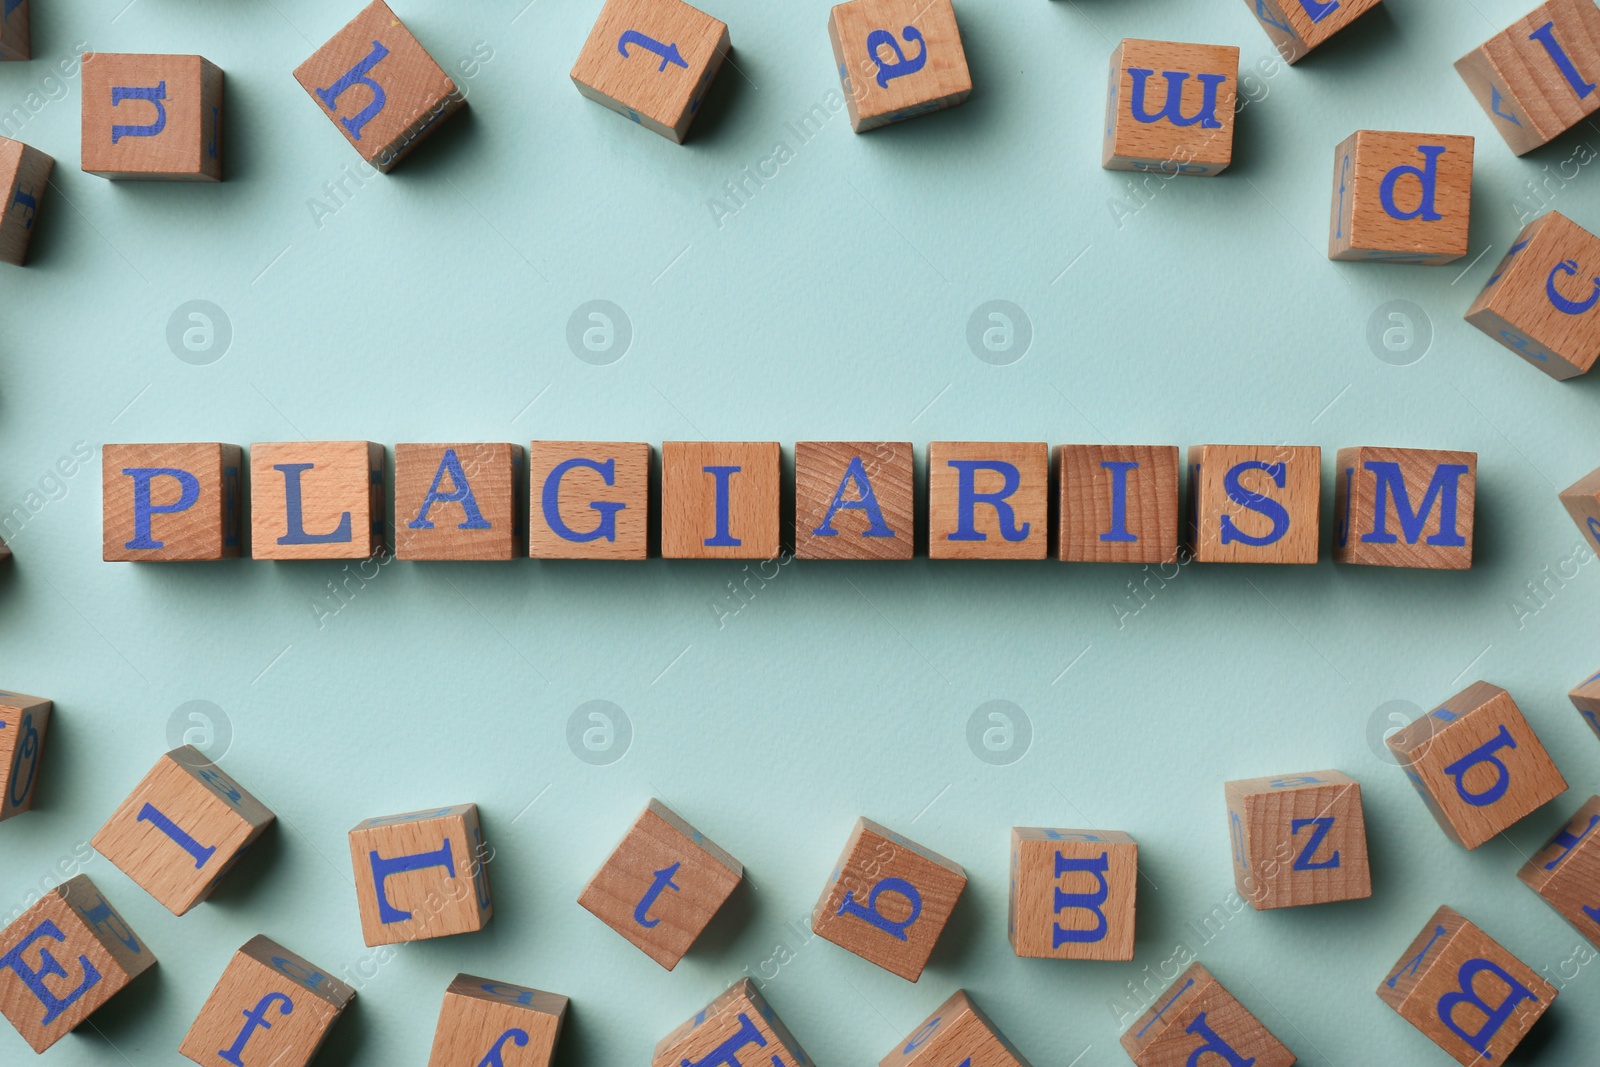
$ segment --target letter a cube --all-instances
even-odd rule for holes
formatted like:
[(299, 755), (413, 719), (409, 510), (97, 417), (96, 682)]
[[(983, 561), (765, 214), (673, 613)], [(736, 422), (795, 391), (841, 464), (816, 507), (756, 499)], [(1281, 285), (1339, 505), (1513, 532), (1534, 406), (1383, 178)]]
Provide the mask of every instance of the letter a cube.
[(735, 443), (725, 442), (665, 442), (662, 447), (662, 495), (661, 550), (663, 557), (683, 559), (772, 559), (779, 555), (780, 449), (776, 442)]
[(557, 559), (645, 560), (649, 550), (651, 445), (643, 443), (533, 441), (529, 446), (530, 492), (529, 555), (534, 558)]
[(312, 1060), (342, 1013), (356, 995), (356, 991), (265, 936), (256, 936), (240, 948), (232, 958), (179, 1047), (178, 1052), (191, 1061), (210, 1067), (269, 1064), (273, 1067), (306, 1067)]
[(853, 128), (859, 133), (964, 103), (972, 91), (972, 83), (952, 0), (853, 0), (832, 7), (829, 18), (829, 33)]
[(1138, 872), (1138, 846), (1127, 833), (1112, 831), (1016, 827), (1012, 831), (1008, 932), (1015, 955), (1028, 958), (1128, 961), (1134, 957), (1135, 909)]
[(30, 0), (5, 0), (3, 15), (0, 19), (0, 61), (27, 60), (31, 58), (30, 23)]
[(1387, 743), (1446, 835), (1469, 850), (1477, 848), (1567, 789), (1567, 783), (1510, 695), (1503, 689), (1481, 680), (1446, 701), (1444, 705), (1391, 736)]
[(1477, 1067), (1504, 1062), (1558, 994), (1555, 988), (1476, 926), (1449, 907), (1439, 907), (1376, 992), (1380, 999), (1465, 1067)]
[(1232, 160), (1240, 49), (1236, 47), (1165, 42), (1125, 38), (1112, 54), (1102, 161), (1104, 169), (1209, 176), (1221, 174)]
[(1238, 894), (1257, 910), (1261, 910), (1367, 898), (1372, 894), (1363, 808), (1359, 783), (1336, 770), (1231, 781), (1225, 784), (1234, 873)]
[(177, 443), (169, 444), (106, 444), (102, 451), (103, 524), (103, 559), (107, 561), (207, 561), (236, 558), (241, 554), (241, 447), (217, 443)]
[(492, 855), (485, 846), (476, 804), (465, 805), (366, 820), (348, 832), (363, 934), (369, 947), (428, 939), (482, 930), (494, 913), (486, 866)]
[(798, 442), (795, 446), (795, 556), (800, 559), (907, 560), (913, 557), (915, 532), (913, 448), (909, 442)]
[(223, 71), (198, 55), (146, 55), (91, 53), (82, 58), (82, 171), (111, 179), (191, 181), (222, 181), (220, 150)]
[(1596, 735), (1600, 738), (1600, 673), (1597, 673), (1570, 691), (1569, 698), (1582, 717), (1584, 721)]
[(396, 558), (403, 560), (508, 560), (523, 556), (523, 450), (519, 445), (502, 443), (416, 444), (403, 443), (394, 445), (394, 474)]
[(1451, 570), (1471, 569), (1472, 561), (1477, 453), (1437, 450), (1363, 447), (1338, 450), (1335, 512), (1338, 522), (1333, 554), (1337, 562), (1377, 566)]
[(727, 24), (679, 0), (607, 0), (569, 76), (582, 95), (681, 145), (731, 47)]
[(1246, 0), (1282, 56), (1291, 64), (1297, 62), (1368, 11), (1378, 6), (1381, 0)]
[(650, 1067), (723, 1067), (734, 1064), (751, 1064), (757, 1067), (807, 1067), (810, 1062), (805, 1053), (750, 979), (741, 979), (693, 1017), (675, 1029), (656, 1045)]
[(274, 820), (275, 815), (193, 747), (187, 746), (167, 752), (93, 838), (93, 847), (172, 912), (181, 916), (206, 899), (246, 848), (255, 842)]
[(1547, 845), (1520, 869), (1518, 877), (1592, 943), (1600, 947), (1600, 836), (1595, 833), (1600, 824), (1600, 796), (1591, 796)]
[(1067, 562), (1175, 563), (1178, 559), (1180, 458), (1176, 446), (1060, 445), (1055, 452), (1059, 513), (1055, 558)]
[(1256, 1067), (1293, 1067), (1297, 1058), (1199, 963), (1193, 963), (1121, 1037), (1122, 1046), (1137, 1067), (1187, 1067), (1211, 1063), (1237, 1065), (1251, 1062)]
[(285, 560), (328, 559), (367, 559), (384, 548), (384, 447), (379, 444), (361, 441), (267, 443), (250, 446), (251, 550), (254, 559)]
[(1332, 221), (1330, 227), (1329, 259), (1438, 266), (1458, 259), (1467, 252), (1474, 154), (1474, 137), (1363, 130), (1352, 135), (1339, 145), (1335, 152)]
[(1049, 548), (1049, 445), (1042, 443), (1001, 443), (933, 442), (928, 446), (929, 556), (934, 559), (993, 560), (1047, 558)]
[(76, 876), (49, 891), (0, 934), (0, 1011), (38, 1054), (44, 1052), (155, 963), (155, 958), (85, 875)]
[(1560, 493), (1560, 500), (1588, 541), (1591, 549), (1600, 552), (1600, 469), (1596, 469)]
[(570, 1001), (565, 996), (459, 973), (446, 990), (427, 1067), (481, 1067), (499, 1064), (511, 1067), (550, 1067)]
[(879, 1061), (879, 1067), (1029, 1067), (1029, 1063), (989, 1019), (965, 991), (958, 990), (904, 1040)]
[(0, 690), (0, 822), (31, 810), (36, 792), (42, 748), (53, 705), (51, 700)]
[(1207, 563), (1317, 564), (1320, 550), (1321, 450), (1316, 446), (1246, 446), (1202, 445), (1189, 448), (1190, 499), (1189, 532), (1194, 559)]
[(52, 157), (19, 141), (0, 137), (0, 250), (0, 261), (22, 266), (26, 260), (40, 199), (44, 195), (54, 164)]
[(1553, 210), (1525, 227), (1467, 311), (1466, 320), (1546, 374), (1560, 381), (1586, 374), (1600, 357), (1600, 238)]
[(1592, 0), (1549, 0), (1456, 62), (1455, 68), (1515, 154), (1522, 155), (1554, 139), (1600, 108), (1600, 14)]
[(863, 817), (857, 823), (812, 915), (812, 929), (819, 936), (912, 983), (918, 980), (968, 881), (963, 869), (957, 864)]

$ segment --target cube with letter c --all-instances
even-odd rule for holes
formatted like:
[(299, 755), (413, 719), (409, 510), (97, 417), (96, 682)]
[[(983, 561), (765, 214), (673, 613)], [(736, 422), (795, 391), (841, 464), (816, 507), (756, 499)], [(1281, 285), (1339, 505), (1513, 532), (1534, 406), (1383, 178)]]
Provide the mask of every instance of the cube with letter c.
[(528, 448), (530, 479), (528, 553), (532, 558), (558, 559), (644, 560), (649, 550), (649, 497), (651, 445), (640, 443), (549, 441), (533, 441)]
[(367, 559), (384, 547), (384, 450), (381, 444), (362, 441), (267, 443), (250, 446), (252, 558), (275, 560), (339, 559)]
[(102, 451), (103, 526), (103, 558), (107, 561), (207, 561), (238, 557), (241, 553), (241, 447), (217, 443), (177, 443), (169, 444), (106, 444)]

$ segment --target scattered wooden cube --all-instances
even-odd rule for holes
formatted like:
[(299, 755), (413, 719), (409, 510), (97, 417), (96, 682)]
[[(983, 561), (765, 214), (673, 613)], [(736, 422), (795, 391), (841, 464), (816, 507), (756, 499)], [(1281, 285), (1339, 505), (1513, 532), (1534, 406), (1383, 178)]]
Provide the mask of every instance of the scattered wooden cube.
[(32, 809), (38, 782), (39, 763), (53, 705), (51, 700), (0, 690), (0, 822)]
[(1369, 898), (1372, 894), (1364, 814), (1359, 783), (1338, 771), (1328, 770), (1293, 775), (1229, 781), (1225, 785), (1235, 882), (1239, 895), (1257, 911)]
[(1600, 357), (1600, 238), (1553, 210), (1525, 227), (1467, 311), (1465, 319), (1546, 374), (1560, 381), (1586, 374)]
[(1125, 38), (1111, 56), (1109, 96), (1102, 159), (1104, 169), (1160, 172), (1202, 176), (1218, 175), (1231, 164), (1232, 158), (1240, 49), (1236, 47), (1165, 42)]
[(213, 561), (241, 556), (241, 447), (219, 443), (172, 443), (168, 444), (105, 444), (102, 453), (103, 523), (103, 559), (107, 561)]
[(1252, 446), (1202, 445), (1189, 448), (1190, 488), (1190, 535), (1194, 558), (1201, 562), (1299, 564), (1317, 564), (1320, 550), (1321, 450), (1316, 446)]
[(467, 99), (383, 0), (375, 0), (294, 71), (295, 78), (367, 162), (385, 174), (449, 117), (465, 105)]
[(649, 551), (651, 445), (639, 443), (533, 441), (529, 447), (530, 484), (529, 555), (534, 558), (628, 560), (646, 560)]
[(486, 866), (492, 855), (486, 848), (475, 803), (420, 812), (370, 819), (350, 830), (349, 837), (363, 936), (368, 947), (421, 940), (482, 930), (494, 913)]
[(384, 547), (384, 447), (365, 441), (321, 442), (261, 443), (250, 446), (252, 558), (275, 560), (336, 559), (368, 559)]
[(11, 552), (9, 548), (5, 543), (3, 539), (0, 539), (0, 562), (8, 561), (11, 557)]
[(1341, 449), (1337, 454), (1334, 559), (1341, 563), (1431, 569), (1466, 570), (1472, 563), (1477, 453), (1440, 450), (1360, 447)]
[(1122, 1046), (1137, 1067), (1178, 1067), (1214, 1062), (1235, 1065), (1251, 1063), (1258, 1067), (1293, 1067), (1297, 1057), (1273, 1035), (1198, 962), (1188, 967), (1149, 1009), (1134, 1022), (1121, 1038)]
[(664, 558), (697, 559), (771, 559), (779, 555), (780, 449), (776, 442), (733, 443), (727, 442), (665, 442), (662, 446), (662, 496), (661, 551)]
[(829, 33), (853, 128), (858, 133), (961, 104), (971, 94), (972, 82), (951, 0), (852, 0), (832, 7), (829, 18)]
[(222, 181), (220, 130), (223, 98), (223, 71), (200, 56), (88, 53), (82, 59), (82, 170), (108, 179), (127, 180)]
[(1600, 738), (1600, 673), (1597, 673), (1569, 692), (1569, 698), (1586, 723), (1596, 735)]
[(446, 990), (427, 1067), (480, 1067), (514, 1063), (516, 1067), (550, 1067), (569, 1004), (568, 997), (459, 973)]
[(1600, 946), (1600, 836), (1593, 833), (1600, 822), (1600, 796), (1591, 796), (1558, 833), (1519, 872), (1518, 877), (1596, 946)]
[(751, 979), (741, 979), (694, 1016), (668, 1034), (655, 1047), (650, 1067), (681, 1067), (684, 1063), (706, 1067), (747, 1063), (761, 1067), (807, 1067), (811, 1062)]
[(0, 934), (0, 1011), (37, 1053), (43, 1053), (157, 961), (148, 946), (144, 945), (85, 875), (79, 875), (50, 890)]
[(732, 48), (727, 24), (679, 0), (607, 0), (569, 76), (582, 95), (681, 145), (713, 81)]
[(812, 929), (818, 935), (880, 967), (912, 982), (918, 980), (968, 881), (961, 866), (863, 817), (857, 822), (812, 917)]
[(523, 449), (519, 445), (496, 443), (420, 444), (395, 444), (394, 473), (396, 558), (403, 560), (511, 560), (524, 554), (522, 480)]
[(1055, 452), (1059, 523), (1056, 533), (1055, 559), (1071, 562), (1172, 563), (1178, 560), (1180, 458), (1176, 446), (1060, 445)]
[(913, 448), (909, 442), (849, 443), (823, 442), (798, 442), (795, 446), (795, 556), (801, 559), (903, 560), (913, 557), (915, 537)]
[(1332, 221), (1330, 226), (1329, 259), (1440, 266), (1463, 257), (1468, 248), (1475, 138), (1467, 136), (1360, 130), (1338, 145), (1335, 155)]
[(1138, 875), (1138, 847), (1131, 835), (1118, 831), (1015, 827), (1012, 831), (1008, 932), (1015, 955), (1026, 958), (1130, 961), (1134, 955), (1136, 894)]
[(1245, 0), (1285, 60), (1291, 64), (1295, 63), (1367, 12), (1379, 4), (1381, 0)]
[(0, 60), (7, 61), (27, 60), (31, 58), (30, 23), (30, 0), (5, 0), (3, 15), (0, 19)]
[(356, 996), (355, 990), (265, 936), (255, 936), (236, 952), (180, 1045), (178, 1052), (193, 1062), (206, 1065), (270, 1064), (274, 1067), (307, 1067), (346, 1007)]
[(933, 442), (928, 446), (929, 556), (934, 559), (1046, 559), (1049, 546), (1049, 445), (1042, 443), (971, 443)]
[(1481, 680), (1446, 701), (1443, 705), (1390, 737), (1387, 743), (1446, 835), (1469, 850), (1477, 848), (1567, 789), (1566, 781), (1507, 691)]
[(1456, 62), (1456, 69), (1512, 150), (1520, 156), (1549, 142), (1600, 108), (1596, 84), (1600, 79), (1600, 12), (1590, 0), (1549, 0)]
[(1383, 1001), (1458, 1062), (1471, 1067), (1503, 1062), (1556, 997), (1556, 989), (1471, 922), (1449, 907), (1439, 907), (1376, 992)]
[(20, 266), (25, 264), (40, 201), (45, 192), (55, 163), (52, 157), (19, 141), (0, 137), (0, 261)]
[(879, 1067), (953, 1067), (980, 1064), (984, 1067), (1031, 1067), (1028, 1063), (964, 990), (958, 990), (904, 1040), (879, 1061)]
[(1595, 550), (1600, 552), (1600, 469), (1596, 469), (1560, 493), (1560, 500), (1568, 512)]

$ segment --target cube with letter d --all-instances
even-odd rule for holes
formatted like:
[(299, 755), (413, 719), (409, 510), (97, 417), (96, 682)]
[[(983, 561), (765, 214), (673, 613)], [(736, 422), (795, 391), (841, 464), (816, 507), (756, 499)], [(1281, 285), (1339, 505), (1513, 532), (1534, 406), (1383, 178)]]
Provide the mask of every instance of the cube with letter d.
[(493, 854), (484, 842), (476, 804), (470, 804), (366, 820), (349, 831), (349, 837), (363, 936), (370, 948), (482, 930), (494, 913), (486, 866)]
[(1339, 450), (1337, 458), (1335, 558), (1338, 562), (1379, 566), (1458, 570), (1470, 569), (1472, 562), (1477, 453), (1436, 450), (1362, 447)]
[(106, 444), (102, 452), (103, 523), (103, 558), (107, 561), (203, 561), (237, 558), (241, 553), (241, 447), (217, 443), (178, 443), (170, 444)]
[(384, 546), (384, 446), (365, 441), (270, 443), (254, 444), (250, 451), (252, 558), (275, 560), (334, 559), (367, 559)]
[(649, 550), (649, 491), (652, 448), (645, 443), (534, 441), (528, 447), (530, 479), (528, 554), (533, 558), (562, 559), (644, 560)]

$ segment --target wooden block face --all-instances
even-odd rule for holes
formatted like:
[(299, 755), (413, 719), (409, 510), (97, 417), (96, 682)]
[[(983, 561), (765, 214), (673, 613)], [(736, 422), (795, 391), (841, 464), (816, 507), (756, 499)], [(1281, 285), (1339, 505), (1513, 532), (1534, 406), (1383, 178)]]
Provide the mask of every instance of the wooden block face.
[(508, 560), (523, 556), (522, 446), (498, 443), (412, 444), (395, 444), (394, 476), (396, 557), (403, 560)]
[(1549, 0), (1455, 63), (1456, 69), (1513, 151), (1520, 156), (1550, 141), (1600, 108), (1600, 17), (1591, 0)]
[(1368, 11), (1377, 6), (1381, 0), (1245, 0), (1284, 58), (1291, 64), (1296, 62)]
[(492, 917), (493, 907), (486, 866), (486, 849), (475, 803), (368, 820), (349, 831), (349, 838), (364, 939), (370, 947), (472, 932), (482, 929)]
[(795, 555), (799, 559), (906, 560), (914, 556), (915, 538), (913, 449), (909, 442), (850, 443), (798, 442), (795, 446)]
[(1600, 673), (1596, 673), (1569, 693), (1569, 698), (1591, 730), (1600, 738)]
[(1240, 446), (1208, 445), (1191, 447), (1188, 454), (1190, 483), (1190, 535), (1194, 558), (1201, 562), (1297, 564), (1316, 564), (1320, 552), (1321, 450), (1316, 446)]
[(743, 878), (742, 865), (659, 802), (653, 799), (608, 859), (584, 889), (577, 902), (669, 971), (676, 966)]
[(1049, 548), (1049, 446), (1042, 443), (973, 443), (933, 442), (928, 447), (929, 525), (929, 556), (935, 559), (1045, 559)]
[(29, 0), (7, 0), (0, 23), (0, 61), (29, 60), (31, 56)]
[(1199, 963), (1194, 964), (1122, 1035), (1121, 1044), (1137, 1067), (1186, 1067), (1203, 1062), (1252, 1063), (1259, 1067), (1293, 1067), (1297, 1058), (1242, 1005)]
[(962, 867), (868, 820), (860, 818), (812, 916), (813, 932), (882, 968), (913, 982), (918, 980), (967, 882)]
[(701, 559), (770, 559), (779, 555), (780, 451), (776, 442), (735, 443), (727, 442), (667, 442), (662, 445), (662, 502), (661, 551), (664, 558)]
[(858, 133), (958, 105), (970, 96), (972, 82), (951, 0), (853, 0), (833, 7), (829, 17), (829, 33), (853, 128)]
[(1104, 169), (1166, 172), (1200, 176), (1220, 175), (1232, 162), (1239, 56), (1238, 47), (1163, 42), (1125, 38), (1112, 55), (1102, 160)]
[(107, 178), (188, 181), (220, 181), (223, 71), (199, 56), (91, 53), (83, 56), (82, 170)]
[(236, 445), (217, 443), (176, 443), (168, 444), (105, 444), (102, 453), (103, 523), (103, 558), (107, 561), (211, 561), (239, 557), (242, 550), (242, 450)]
[(1225, 785), (1235, 880), (1240, 895), (1258, 911), (1366, 898), (1372, 894), (1364, 816), (1359, 783), (1337, 771), (1319, 771), (1300, 774), (1231, 781)]
[(1467, 253), (1474, 154), (1474, 137), (1362, 130), (1348, 138), (1336, 148), (1329, 248), (1329, 259), (1431, 265), (1450, 263)]
[(514, 1067), (549, 1067), (568, 1008), (568, 997), (460, 973), (447, 989), (427, 1067), (481, 1067), (485, 1064), (505, 1064)]
[(265, 936), (256, 936), (235, 954), (179, 1047), (180, 1054), (197, 1064), (223, 1066), (259, 1063), (282, 1067), (307, 1067), (346, 1006), (355, 996), (356, 991)]
[(1013, 827), (1011, 842), (1011, 876), (1008, 929), (1015, 955), (1028, 958), (1127, 961), (1134, 957), (1138, 846), (1129, 835), (1116, 831)]
[(695, 1016), (676, 1028), (657, 1044), (651, 1062), (652, 1067), (679, 1067), (683, 1064), (698, 1064), (704, 1066), (750, 1063), (764, 1067), (807, 1067), (811, 1061), (750, 979), (742, 979)]
[(582, 94), (681, 145), (697, 112), (731, 47), (727, 25), (679, 0), (607, 0), (570, 76)]
[(1468, 849), (1475, 849), (1566, 790), (1567, 783), (1507, 691), (1481, 680), (1459, 693), (1437, 709), (1390, 737), (1387, 743), (1446, 834)]
[(1562, 381), (1588, 372), (1600, 357), (1600, 238), (1558, 213), (1549, 212), (1523, 230), (1465, 315), (1466, 320), (1548, 375)]
[(1008, 1040), (994, 1025), (965, 991), (958, 991), (880, 1061), (879, 1067), (1029, 1067), (1028, 1063)]
[(1600, 468), (1560, 492), (1560, 500), (1591, 546), (1600, 552)]
[(45, 193), (54, 164), (53, 157), (20, 142), (0, 137), (0, 261), (20, 266), (25, 262), (40, 201)]
[(1600, 796), (1591, 796), (1566, 824), (1519, 872), (1518, 877), (1592, 943), (1600, 947), (1600, 836), (1595, 833), (1600, 824)]
[(366, 161), (386, 173), (446, 119), (465, 105), (465, 97), (383, 0), (375, 0), (294, 71), (295, 78)]
[(1055, 559), (1071, 562), (1170, 563), (1178, 560), (1179, 502), (1179, 455), (1176, 446), (1066, 445), (1056, 447), (1055, 460), (1059, 499)]
[(43, 746), (53, 705), (51, 700), (0, 690), (0, 822), (29, 811), (32, 807), (37, 787)]
[(333, 559), (368, 559), (384, 545), (384, 446), (368, 442), (255, 443), (250, 451), (252, 558), (276, 560)]
[(1333, 556), (1339, 563), (1431, 569), (1464, 570), (1472, 566), (1477, 453), (1436, 450), (1363, 447), (1340, 450), (1337, 455), (1335, 512), (1338, 520)]
[(561, 559), (643, 560), (648, 557), (650, 508), (649, 495), (651, 445), (640, 443), (533, 441), (529, 447), (530, 486), (529, 553), (533, 558)]

